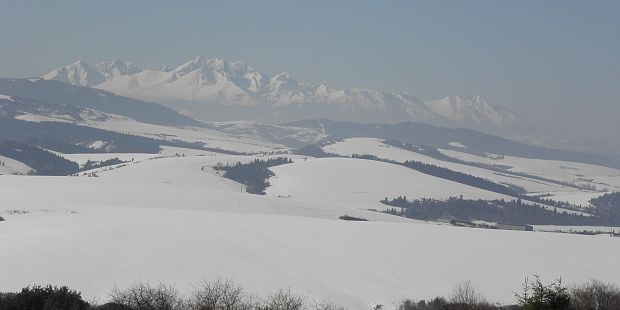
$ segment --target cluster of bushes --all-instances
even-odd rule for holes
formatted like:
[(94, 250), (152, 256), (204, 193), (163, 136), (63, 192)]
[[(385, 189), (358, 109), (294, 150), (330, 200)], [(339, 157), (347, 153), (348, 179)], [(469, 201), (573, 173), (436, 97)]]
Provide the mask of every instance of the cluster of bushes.
[(75, 173), (79, 171), (79, 165), (62, 157), (35, 146), (24, 143), (13, 141), (0, 141), (0, 155), (17, 160), (25, 164), (34, 169), (38, 175), (67, 175)]
[[(27, 287), (16, 293), (0, 293), (0, 310), (178, 310), (344, 310), (344, 308), (327, 301), (315, 301), (293, 293), (289, 290), (280, 290), (262, 299), (249, 293), (232, 280), (219, 279), (211, 282), (206, 281), (194, 286), (193, 292), (187, 297), (182, 295), (172, 286), (161, 284), (154, 286), (147, 283), (137, 283), (125, 289), (115, 289), (109, 294), (110, 300), (107, 304), (98, 305), (84, 301), (80, 293), (66, 287), (40, 286)], [(429, 300), (417, 300), (408, 299), (401, 302), (396, 306), (397, 310), (582, 310), (620, 310), (620, 287), (594, 280), (587, 283), (568, 288), (559, 280), (545, 285), (537, 275), (532, 281), (525, 280), (522, 291), (515, 294), (517, 305), (501, 305), (488, 302), (470, 282), (464, 282), (455, 286), (446, 297), (439, 297)], [(376, 305), (373, 309), (387, 309), (381, 305)]]
[(10, 293), (0, 293), (0, 310), (59, 310), (63, 309), (70, 310), (82, 310), (89, 309), (89, 304), (83, 300), (81, 294), (64, 286), (62, 287), (54, 287), (49, 285), (44, 287), (40, 286), (35, 286), (23, 288), (20, 292)]
[(489, 303), (468, 281), (454, 287), (447, 298), (443, 297), (437, 297), (429, 301), (423, 300), (418, 301), (410, 300), (405, 300), (398, 306), (397, 310), (519, 310), (609, 310), (620, 309), (620, 287), (594, 280), (588, 283), (569, 288), (562, 285), (561, 279), (545, 285), (536, 275), (533, 281), (525, 279), (522, 292), (514, 293), (518, 304), (512, 305), (501, 305)]
[(183, 296), (172, 286), (161, 284), (154, 286), (147, 283), (137, 283), (125, 289), (114, 289), (110, 294), (110, 302), (100, 305), (84, 301), (80, 293), (66, 287), (42, 286), (26, 287), (19, 292), (11, 293), (0, 293), (0, 310), (143, 310), (343, 310), (344, 308), (336, 306), (332, 303), (327, 301), (310, 301), (306, 297), (294, 294), (289, 290), (281, 290), (265, 298), (261, 298), (248, 294), (237, 284), (231, 280), (220, 279), (210, 282), (206, 281), (195, 286), (193, 292), (187, 297)]
[(270, 185), (267, 181), (269, 177), (273, 176), (275, 174), (267, 168), (274, 166), (291, 163), (292, 159), (285, 157), (278, 157), (265, 160), (256, 159), (249, 163), (243, 163), (239, 162), (232, 166), (228, 166), (218, 165), (213, 168), (217, 170), (225, 171), (223, 176), (243, 184), (246, 185), (246, 191), (255, 194), (265, 194), (265, 189)]
[[(395, 208), (384, 209), (385, 213), (421, 220), (437, 220), (445, 216), (451, 217), (461, 221), (469, 222), (473, 220), (481, 220), (491, 222), (519, 225), (587, 225), (596, 226), (609, 224), (609, 219), (596, 216), (585, 216), (578, 213), (559, 212), (555, 210), (549, 210), (534, 204), (523, 203), (520, 199), (507, 201), (503, 199), (499, 200), (471, 200), (452, 197), (446, 200), (429, 199), (425, 198), (408, 201), (406, 197), (402, 196), (390, 200), (386, 198), (380, 202)], [(614, 222), (614, 225), (620, 224), (620, 222)]]

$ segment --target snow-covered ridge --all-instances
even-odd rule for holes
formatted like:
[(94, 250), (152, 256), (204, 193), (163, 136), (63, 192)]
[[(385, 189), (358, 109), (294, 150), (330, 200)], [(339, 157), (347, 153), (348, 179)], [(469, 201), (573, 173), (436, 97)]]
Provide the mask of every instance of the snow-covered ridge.
[(4, 100), (13, 101), (12, 97), (10, 96), (5, 95), (1, 94), (0, 95), (0, 100)]
[[(441, 126), (460, 127), (511, 134), (531, 130), (531, 124), (512, 112), (489, 103), (479, 95), (466, 99), (452, 95), (436, 100), (425, 102), (404, 92), (391, 93), (368, 89), (340, 89), (332, 87), (326, 82), (315, 85), (297, 80), (287, 71), (270, 76), (259, 69), (240, 62), (230, 62), (220, 58), (209, 58), (201, 55), (172, 69), (142, 69), (135, 65), (118, 60), (104, 61), (93, 67), (82, 61), (56, 69), (41, 77), (78, 85), (98, 88), (128, 97), (161, 103), (196, 118), (213, 121), (232, 120), (253, 120), (282, 122), (298, 120), (301, 114), (306, 118), (330, 118), (338, 120), (365, 122), (390, 122), (417, 121)], [(235, 107), (254, 107), (260, 110), (234, 110)]]

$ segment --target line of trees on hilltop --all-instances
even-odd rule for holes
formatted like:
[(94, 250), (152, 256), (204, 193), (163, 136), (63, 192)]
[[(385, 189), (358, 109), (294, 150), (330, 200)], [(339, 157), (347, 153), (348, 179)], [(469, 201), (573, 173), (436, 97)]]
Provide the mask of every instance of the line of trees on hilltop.
[(374, 155), (362, 154), (364, 155), (354, 154), (350, 157), (355, 158), (380, 161), (400, 165), (420, 172), (426, 174), (463, 184), (482, 189), (510, 196), (517, 197), (525, 193), (525, 189), (513, 185), (509, 186), (493, 182), (489, 180), (471, 175), (461, 172), (438, 166), (417, 161), (411, 161), (399, 162), (380, 158)]
[(80, 170), (81, 171), (85, 171), (93, 169), (98, 168), (125, 163), (128, 161), (123, 161), (121, 160), (117, 157), (106, 160), (102, 161), (94, 161), (88, 160)]

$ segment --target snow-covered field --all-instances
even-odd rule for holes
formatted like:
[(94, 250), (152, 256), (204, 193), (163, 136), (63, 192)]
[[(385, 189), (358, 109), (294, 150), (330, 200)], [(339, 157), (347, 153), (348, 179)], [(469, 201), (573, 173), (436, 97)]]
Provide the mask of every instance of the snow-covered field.
[[(33, 283), (65, 284), (82, 291), (87, 298), (105, 299), (110, 289), (142, 280), (173, 283), (185, 294), (191, 290), (191, 283), (218, 277), (233, 278), (249, 291), (263, 296), (283, 287), (316, 299), (326, 298), (352, 309), (366, 309), (375, 304), (390, 306), (404, 298), (428, 298), (445, 294), (457, 282), (469, 280), (493, 301), (514, 303), (513, 292), (518, 291), (524, 277), (539, 273), (546, 281), (561, 276), (568, 285), (594, 278), (619, 284), (620, 271), (614, 263), (620, 259), (619, 238), (461, 228), (409, 220), (365, 210), (379, 206), (378, 199), (395, 195), (444, 197), (458, 195), (494, 198), (496, 194), (428, 176), (400, 166), (372, 161), (334, 158), (318, 159), (294, 156), (294, 163), (271, 168), (276, 173), (265, 196), (243, 193), (240, 184), (220, 177), (209, 167), (217, 164), (251, 160), (253, 156), (236, 156), (213, 153), (195, 154), (188, 153), (181, 157), (144, 158), (114, 170), (99, 169), (98, 177), (68, 177), (0, 176), (0, 215), (7, 220), (0, 224), (0, 291), (15, 290)], [(336, 219), (345, 214), (368, 218), (371, 222), (349, 222)], [(93, 155), (69, 155), (81, 160)], [(183, 152), (183, 149), (170, 149), (167, 154)]]

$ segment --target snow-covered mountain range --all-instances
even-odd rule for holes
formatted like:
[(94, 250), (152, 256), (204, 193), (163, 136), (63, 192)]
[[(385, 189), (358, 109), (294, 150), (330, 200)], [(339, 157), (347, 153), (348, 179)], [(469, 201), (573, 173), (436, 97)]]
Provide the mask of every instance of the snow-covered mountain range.
[(106, 90), (119, 95), (142, 100), (160, 103), (195, 118), (210, 121), (237, 120), (250, 120), (268, 122), (286, 122), (310, 118), (328, 118), (336, 120), (377, 123), (390, 123), (413, 121), (455, 128), (469, 128), (507, 136), (517, 134), (531, 133), (536, 127), (528, 120), (507, 109), (491, 104), (480, 96), (462, 98), (452, 95), (436, 100), (425, 102), (404, 92), (389, 93), (370, 89), (336, 89), (325, 82), (315, 85), (298, 81), (287, 72), (270, 76), (258, 69), (240, 62), (229, 62), (220, 58), (208, 58), (202, 55), (173, 69), (143, 69), (135, 65), (118, 60), (103, 61), (93, 66), (81, 60), (69, 65), (58, 68), (42, 76), (42, 78)]

